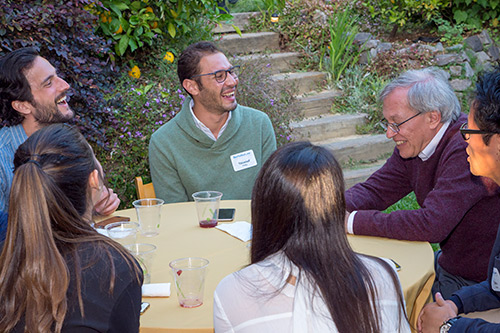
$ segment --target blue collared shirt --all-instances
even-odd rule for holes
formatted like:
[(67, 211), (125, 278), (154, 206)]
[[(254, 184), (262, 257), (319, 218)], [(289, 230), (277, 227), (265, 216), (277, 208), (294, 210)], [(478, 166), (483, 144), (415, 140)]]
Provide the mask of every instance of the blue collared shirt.
[(10, 190), (13, 180), (13, 176), (14, 162), (13, 164), (14, 155), (18, 147), (28, 138), (21, 123), (20, 125), (0, 128), (0, 211), (7, 213), (8, 211), (8, 205)]

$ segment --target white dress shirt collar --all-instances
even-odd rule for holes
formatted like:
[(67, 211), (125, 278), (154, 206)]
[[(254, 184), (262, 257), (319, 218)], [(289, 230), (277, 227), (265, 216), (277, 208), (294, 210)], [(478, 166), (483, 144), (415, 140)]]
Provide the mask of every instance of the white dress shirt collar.
[[(189, 106), (189, 108), (196, 126), (198, 128), (205, 133), (208, 137), (214, 141), (217, 141), (217, 139), (208, 127), (199, 120), (195, 115), (193, 111), (194, 101), (191, 99)], [(228, 123), (231, 118), (232, 112), (229, 112), (228, 117), (226, 121), (222, 127), (219, 132), (218, 137), (220, 137), (226, 128)]]

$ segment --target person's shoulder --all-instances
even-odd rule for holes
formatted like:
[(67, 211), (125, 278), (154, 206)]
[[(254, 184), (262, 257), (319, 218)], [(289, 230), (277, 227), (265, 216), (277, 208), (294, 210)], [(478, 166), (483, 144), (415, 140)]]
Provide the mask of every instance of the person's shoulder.
[(164, 124), (155, 131), (151, 136), (151, 141), (162, 140), (169, 137), (170, 136), (174, 135), (173, 132), (174, 131), (178, 128), (177, 123), (179, 114), (166, 123)]
[(7, 146), (9, 146), (13, 140), (14, 133), (16, 132), (16, 126), (5, 126), (0, 128), (0, 150)]

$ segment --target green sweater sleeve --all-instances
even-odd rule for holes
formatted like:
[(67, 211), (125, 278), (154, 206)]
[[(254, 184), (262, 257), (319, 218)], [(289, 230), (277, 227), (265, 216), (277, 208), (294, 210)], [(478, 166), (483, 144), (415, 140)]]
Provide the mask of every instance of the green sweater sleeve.
[(165, 203), (182, 202), (189, 201), (183, 185), (175, 166), (172, 163), (173, 159), (166, 156), (170, 151), (166, 151), (165, 149), (161, 149), (162, 142), (157, 136), (153, 135), (150, 142), (149, 149), (149, 161), (152, 179), (154, 184), (156, 197), (164, 200)]

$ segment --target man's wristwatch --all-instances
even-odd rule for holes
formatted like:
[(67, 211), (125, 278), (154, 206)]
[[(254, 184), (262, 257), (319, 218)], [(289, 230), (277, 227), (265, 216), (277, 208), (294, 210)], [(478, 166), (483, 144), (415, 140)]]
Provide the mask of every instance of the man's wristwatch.
[(461, 318), (461, 316), (457, 316), (450, 319), (449, 319), (443, 323), (440, 327), (440, 333), (445, 333), (449, 332), (449, 331), (452, 326), (457, 320)]

